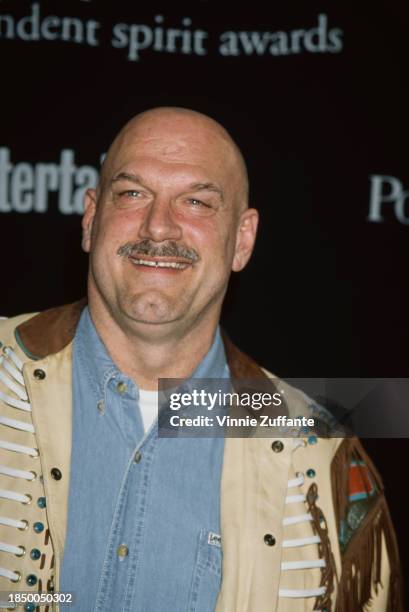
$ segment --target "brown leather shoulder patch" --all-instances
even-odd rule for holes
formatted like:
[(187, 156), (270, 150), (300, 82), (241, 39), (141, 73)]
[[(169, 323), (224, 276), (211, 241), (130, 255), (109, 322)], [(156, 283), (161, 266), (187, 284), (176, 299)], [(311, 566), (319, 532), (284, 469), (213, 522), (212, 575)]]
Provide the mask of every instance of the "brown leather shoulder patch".
[(73, 303), (49, 309), (38, 314), (19, 325), (15, 331), (16, 338), (19, 344), (26, 354), (33, 359), (40, 359), (45, 357), (50, 354), (58, 352), (64, 348), (73, 338), (81, 313), (87, 302), (85, 298)]

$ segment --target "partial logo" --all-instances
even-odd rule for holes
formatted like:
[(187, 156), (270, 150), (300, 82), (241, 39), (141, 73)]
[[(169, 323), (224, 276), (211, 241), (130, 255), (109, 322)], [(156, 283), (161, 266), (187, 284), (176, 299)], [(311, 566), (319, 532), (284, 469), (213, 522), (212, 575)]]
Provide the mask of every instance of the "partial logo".
[(405, 189), (402, 181), (395, 177), (390, 175), (370, 175), (370, 192), (368, 221), (374, 223), (384, 223), (392, 218), (402, 224), (409, 225), (409, 208), (407, 205), (409, 195), (409, 191)]
[(208, 535), (208, 544), (214, 546), (221, 548), (221, 535), (217, 534), (213, 532), (209, 532)]

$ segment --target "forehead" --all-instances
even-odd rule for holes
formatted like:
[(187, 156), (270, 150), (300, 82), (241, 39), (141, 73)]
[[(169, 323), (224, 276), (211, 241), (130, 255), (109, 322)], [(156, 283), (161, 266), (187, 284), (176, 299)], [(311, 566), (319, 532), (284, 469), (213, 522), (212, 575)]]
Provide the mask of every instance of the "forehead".
[(203, 174), (203, 178), (221, 181), (232, 180), (237, 170), (231, 145), (225, 138), (214, 129), (208, 126), (187, 124), (181, 125), (166, 122), (161, 124), (145, 124), (126, 130), (116, 142), (109, 153), (109, 173), (111, 177), (123, 169), (130, 169), (134, 166), (142, 165), (153, 170), (160, 169), (164, 172), (190, 172), (198, 174)]

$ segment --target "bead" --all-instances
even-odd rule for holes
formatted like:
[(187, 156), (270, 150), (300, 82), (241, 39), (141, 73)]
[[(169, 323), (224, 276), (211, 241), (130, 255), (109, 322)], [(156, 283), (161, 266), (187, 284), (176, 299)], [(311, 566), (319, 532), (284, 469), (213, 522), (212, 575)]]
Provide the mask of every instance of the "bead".
[(274, 546), (276, 542), (276, 541), (275, 537), (271, 534), (266, 534), (264, 537), (264, 541), (266, 545), (270, 546)]
[(33, 373), (34, 377), (38, 380), (44, 380), (46, 376), (46, 374), (44, 370), (42, 369), (35, 369)]
[(316, 475), (316, 471), (313, 469), (311, 468), (307, 470), (306, 473), (309, 478), (314, 478)]
[(36, 604), (29, 602), (31, 603), (26, 603), (24, 607), (24, 611), (27, 612), (35, 612), (35, 608)]
[(61, 480), (62, 476), (62, 474), (60, 470), (58, 468), (54, 467), (55, 468), (52, 468), (50, 473), (52, 478), (57, 481)]
[(46, 498), (44, 497), (39, 497), (37, 501), (37, 503), (38, 507), (43, 509), (44, 508), (46, 507)]
[(33, 575), (35, 574), (30, 574), (26, 577), (26, 581), (27, 585), (32, 586), (33, 586), (37, 584), (37, 576)]
[(43, 532), (44, 528), (44, 524), (41, 522), (36, 522), (33, 524), (33, 528), (36, 533), (40, 533)]
[(30, 552), (30, 556), (32, 560), (37, 560), (41, 557), (41, 553), (39, 549), (35, 548), (33, 548)]
[(277, 453), (281, 452), (284, 448), (284, 445), (281, 440), (277, 440), (273, 442), (271, 446), (272, 450)]
[(313, 445), (317, 443), (317, 437), (316, 435), (312, 435), (308, 437), (308, 443), (311, 445)]

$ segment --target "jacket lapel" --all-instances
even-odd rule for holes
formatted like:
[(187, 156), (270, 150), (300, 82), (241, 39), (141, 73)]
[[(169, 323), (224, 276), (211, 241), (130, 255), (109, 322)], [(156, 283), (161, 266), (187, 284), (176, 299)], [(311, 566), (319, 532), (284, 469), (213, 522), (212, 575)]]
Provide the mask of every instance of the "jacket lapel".
[[(58, 558), (63, 550), (65, 535), (69, 485), (71, 451), (72, 379), (71, 368), (72, 344), (70, 343), (61, 351), (38, 361), (27, 361), (23, 367), (23, 373), (30, 400), (33, 407), (32, 416), (42, 465), (43, 479), (47, 503), (47, 509), (51, 533)], [(58, 481), (52, 477), (53, 467), (61, 471), (61, 477)], [(43, 372), (43, 379), (38, 376), (38, 371)]]

